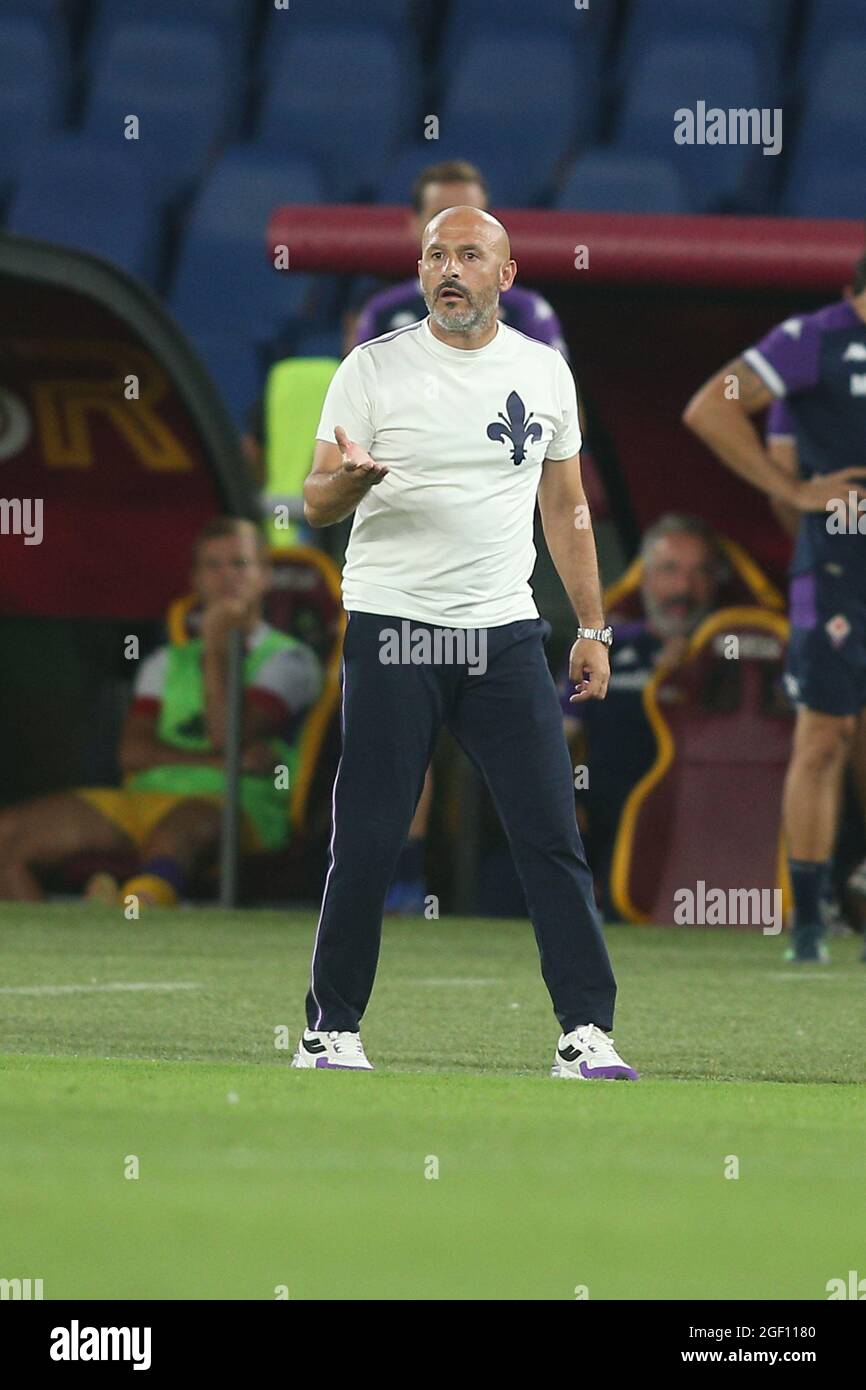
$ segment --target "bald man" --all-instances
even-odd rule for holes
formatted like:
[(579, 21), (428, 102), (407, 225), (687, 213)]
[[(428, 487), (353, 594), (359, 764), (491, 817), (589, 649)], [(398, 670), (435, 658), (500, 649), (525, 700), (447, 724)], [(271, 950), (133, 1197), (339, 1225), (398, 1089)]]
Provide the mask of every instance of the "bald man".
[[(576, 387), (563, 355), (499, 322), (498, 297), (513, 284), (517, 269), (503, 225), (485, 211), (463, 206), (441, 211), (424, 229), (418, 272), (429, 316), (355, 348), (338, 368), (324, 403), (312, 469), (304, 490), (306, 519), (317, 528), (354, 516), (343, 576), (343, 600), (348, 616), (343, 665), (342, 754), (335, 780), (330, 859), (314, 946), (306, 1025), (292, 1064), (304, 1068), (371, 1069), (358, 1031), (375, 981), (385, 892), (408, 831), (438, 731), (444, 723), (485, 777), (511, 845), (535, 930), (543, 973), (561, 1029), (551, 1075), (574, 1079), (638, 1079), (615, 1050), (610, 1036), (616, 987), (593, 899), (591, 878), (575, 821), (572, 776), (555, 687), (543, 651), (551, 626), (538, 615), (529, 582), (535, 559), (533, 523), (537, 497), (548, 546), (579, 621), (569, 667), (577, 701), (605, 698), (611, 633), (603, 618), (595, 546), (580, 474)], [(482, 1044), (497, 1067), (498, 1031), (494, 1028)]]
[[(419, 244), (429, 221), (440, 212), (456, 204), (488, 210), (489, 194), (483, 174), (475, 165), (463, 160), (447, 160), (431, 164), (421, 171), (412, 188), (412, 211), (406, 220), (414, 243)], [(417, 275), (395, 284), (389, 284), (364, 302), (359, 317), (348, 326), (351, 347), (413, 322), (424, 315), (425, 307)], [(548, 301), (534, 289), (513, 284), (499, 296), (498, 316), (503, 322), (533, 338), (557, 347), (567, 359), (568, 351), (556, 313)]]

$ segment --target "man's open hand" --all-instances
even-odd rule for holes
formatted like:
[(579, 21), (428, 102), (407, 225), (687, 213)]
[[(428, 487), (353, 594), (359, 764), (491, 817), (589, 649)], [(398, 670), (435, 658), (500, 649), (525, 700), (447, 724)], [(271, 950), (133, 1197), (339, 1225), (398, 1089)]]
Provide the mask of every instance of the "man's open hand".
[(384, 479), (388, 472), (387, 467), (376, 464), (367, 451), (349, 439), (344, 428), (336, 425), (334, 432), (335, 438), (340, 450), (343, 471), (350, 477), (367, 487), (376, 485)]
[(846, 468), (830, 474), (817, 474), (806, 480), (798, 480), (793, 488), (791, 502), (801, 512), (824, 512), (832, 502), (841, 499), (847, 507), (850, 492), (854, 492), (859, 499), (866, 497), (866, 469), (854, 466)]
[(583, 702), (589, 699), (605, 699), (610, 678), (609, 649), (604, 643), (593, 639), (584, 638), (578, 640), (571, 649), (569, 665), (569, 677), (576, 685), (576, 692), (570, 698), (571, 703)]

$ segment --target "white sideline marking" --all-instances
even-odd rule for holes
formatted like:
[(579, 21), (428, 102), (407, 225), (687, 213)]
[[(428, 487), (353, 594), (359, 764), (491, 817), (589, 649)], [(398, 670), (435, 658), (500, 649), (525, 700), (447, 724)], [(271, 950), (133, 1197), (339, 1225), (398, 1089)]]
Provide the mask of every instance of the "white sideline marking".
[(445, 979), (433, 978), (429, 979), (408, 980), (403, 982), (405, 984), (424, 987), (482, 987), (503, 984), (502, 979), (470, 978), (463, 978)]
[(83, 992), (136, 992), (152, 990), (159, 991), (171, 991), (195, 989), (201, 987), (200, 982), (113, 982), (115, 983), (94, 984), (41, 985), (18, 987), (0, 987), (0, 995), (59, 995)]

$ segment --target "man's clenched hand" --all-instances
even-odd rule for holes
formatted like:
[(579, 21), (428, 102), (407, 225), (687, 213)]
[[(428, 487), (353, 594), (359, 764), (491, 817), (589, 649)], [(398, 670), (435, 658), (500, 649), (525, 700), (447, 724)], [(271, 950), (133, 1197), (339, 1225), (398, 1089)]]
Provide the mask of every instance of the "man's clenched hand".
[(571, 703), (583, 702), (589, 699), (605, 699), (610, 678), (609, 649), (604, 643), (593, 639), (584, 638), (578, 640), (571, 649), (569, 667), (569, 677), (577, 686), (576, 692), (570, 698)]

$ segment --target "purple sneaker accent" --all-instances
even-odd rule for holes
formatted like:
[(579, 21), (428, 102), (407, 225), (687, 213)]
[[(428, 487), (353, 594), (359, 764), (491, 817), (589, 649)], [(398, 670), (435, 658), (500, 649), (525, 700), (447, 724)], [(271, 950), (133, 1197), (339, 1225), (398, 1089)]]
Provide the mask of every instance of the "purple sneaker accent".
[(330, 1063), (326, 1058), (318, 1057), (314, 1066), (318, 1069), (326, 1069), (349, 1070), (355, 1071), (372, 1070), (373, 1068), (356, 1067), (351, 1065)]
[(638, 1081), (639, 1074), (626, 1064), (616, 1051), (612, 1038), (594, 1023), (578, 1026), (560, 1037), (551, 1073), (553, 1077), (568, 1078)]
[(586, 1079), (614, 1079), (635, 1080), (639, 1079), (638, 1074), (633, 1068), (626, 1066), (603, 1066), (590, 1069), (585, 1061), (581, 1061), (578, 1066), (582, 1076)]

